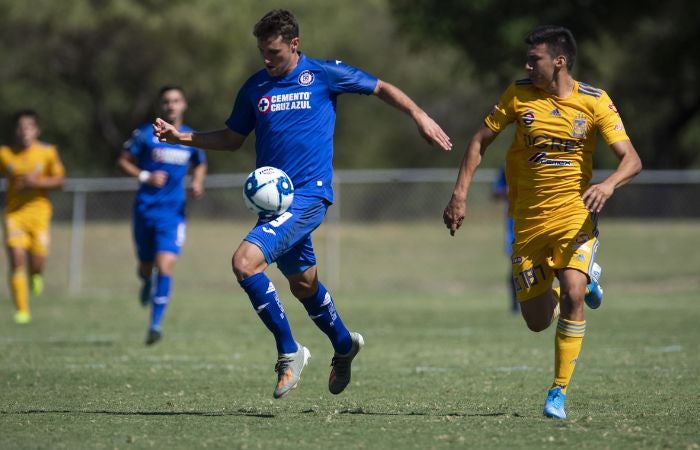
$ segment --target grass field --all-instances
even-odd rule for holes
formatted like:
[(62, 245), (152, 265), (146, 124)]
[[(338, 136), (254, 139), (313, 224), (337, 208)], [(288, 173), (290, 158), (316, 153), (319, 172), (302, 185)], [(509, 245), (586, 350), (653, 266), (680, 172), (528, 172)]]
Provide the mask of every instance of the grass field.
[[(587, 312), (588, 332), (567, 401), (568, 421), (541, 418), (542, 403), (552, 377), (553, 329), (537, 334), (528, 331), (521, 319), (508, 313), (505, 279), (509, 265), (502, 252), (501, 226), (484, 221), (467, 224), (454, 239), (438, 224), (343, 225), (338, 231), (340, 251), (337, 286), (330, 286), (346, 325), (363, 333), (367, 345), (353, 365), (353, 383), (338, 397), (327, 392), (331, 347), (294, 300), (283, 296), (297, 339), (311, 349), (312, 357), (299, 388), (283, 400), (272, 400), (275, 354), (273, 341), (230, 275), (229, 258), (246, 226), (192, 221), (187, 246), (176, 273), (173, 298), (165, 326), (165, 340), (151, 349), (143, 346), (147, 314), (137, 303), (133, 256), (127, 224), (92, 225), (88, 230), (82, 291), (77, 295), (67, 295), (65, 262), (70, 239), (66, 228), (56, 226), (45, 297), (32, 300), (34, 322), (25, 327), (15, 326), (8, 300), (0, 312), (0, 449), (227, 448), (242, 449), (389, 448), (567, 448), (612, 449), (665, 448), (696, 449), (700, 447), (700, 396), (698, 388), (700, 328), (700, 227), (698, 222), (611, 221), (603, 224), (600, 254), (606, 298), (601, 310)], [(331, 229), (322, 228), (316, 237), (320, 258), (325, 260)], [(273, 269), (269, 271), (283, 293), (286, 288)]]

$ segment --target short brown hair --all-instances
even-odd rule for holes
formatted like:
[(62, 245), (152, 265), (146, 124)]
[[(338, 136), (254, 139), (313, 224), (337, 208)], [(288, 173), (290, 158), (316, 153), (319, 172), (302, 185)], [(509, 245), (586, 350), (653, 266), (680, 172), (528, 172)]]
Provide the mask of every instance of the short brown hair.
[(281, 9), (275, 9), (266, 14), (255, 24), (253, 32), (254, 36), (259, 40), (263, 41), (272, 37), (281, 36), (285, 42), (289, 42), (294, 38), (299, 36), (299, 28), (297, 20), (290, 11)]

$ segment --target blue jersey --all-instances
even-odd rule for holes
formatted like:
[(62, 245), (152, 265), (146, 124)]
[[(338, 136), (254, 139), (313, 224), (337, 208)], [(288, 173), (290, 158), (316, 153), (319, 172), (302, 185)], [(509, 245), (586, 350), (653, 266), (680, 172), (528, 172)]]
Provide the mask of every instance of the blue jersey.
[(307, 57), (302, 54), (296, 68), (288, 75), (281, 77), (272, 77), (263, 69), (249, 78), (239, 91), (231, 115), (225, 123), (231, 130), (245, 136), (255, 130), (256, 142), (256, 167), (271, 166), (284, 170), (291, 178), (296, 191), (309, 195), (318, 196), (332, 202), (333, 196), (331, 181), (333, 176), (333, 138), (336, 115), (336, 102), (339, 94), (348, 93), (372, 94), (378, 82), (377, 78), (361, 70), (339, 61), (323, 61)]
[[(142, 182), (137, 193), (135, 206), (139, 211), (153, 215), (184, 214), (184, 210), (186, 198), (185, 181), (190, 165), (197, 166), (206, 162), (205, 153), (200, 149), (181, 145), (177, 145), (160, 142), (154, 134), (152, 125), (148, 124), (136, 129), (131, 137), (124, 145), (124, 149), (135, 157), (137, 166), (144, 171), (163, 171), (168, 173), (168, 178), (166, 184), (159, 188)], [(180, 131), (193, 131), (188, 127), (184, 125), (180, 127)]]

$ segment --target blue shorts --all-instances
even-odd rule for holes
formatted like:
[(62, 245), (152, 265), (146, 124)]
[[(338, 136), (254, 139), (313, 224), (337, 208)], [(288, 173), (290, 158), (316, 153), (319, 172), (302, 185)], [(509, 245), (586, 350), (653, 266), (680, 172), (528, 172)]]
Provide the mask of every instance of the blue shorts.
[(261, 218), (244, 239), (260, 248), (268, 264), (276, 262), (279, 269), (285, 275), (293, 275), (304, 271), (311, 267), (317, 265), (311, 238), (311, 234), (323, 221), (330, 203), (322, 198), (296, 195), (289, 209), (281, 215), (275, 218)]
[(135, 210), (133, 222), (133, 236), (139, 261), (146, 262), (154, 261), (156, 253), (161, 252), (167, 252), (179, 255), (184, 244), (186, 236), (186, 220), (184, 216), (180, 215), (158, 216), (148, 216)]

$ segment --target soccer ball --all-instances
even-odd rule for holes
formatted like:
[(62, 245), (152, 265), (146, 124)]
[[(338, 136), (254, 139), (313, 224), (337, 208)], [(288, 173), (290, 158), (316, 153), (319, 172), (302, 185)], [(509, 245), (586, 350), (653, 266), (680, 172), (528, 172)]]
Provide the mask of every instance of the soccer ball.
[(244, 202), (248, 208), (259, 215), (267, 217), (280, 215), (288, 209), (292, 202), (294, 194), (294, 190), (292, 182), (288, 175), (283, 171), (277, 168), (268, 166), (258, 168), (250, 173), (246, 179), (243, 191)]

